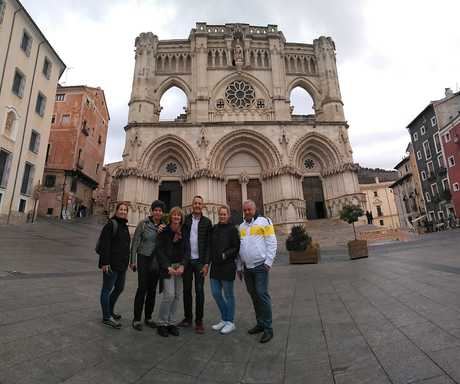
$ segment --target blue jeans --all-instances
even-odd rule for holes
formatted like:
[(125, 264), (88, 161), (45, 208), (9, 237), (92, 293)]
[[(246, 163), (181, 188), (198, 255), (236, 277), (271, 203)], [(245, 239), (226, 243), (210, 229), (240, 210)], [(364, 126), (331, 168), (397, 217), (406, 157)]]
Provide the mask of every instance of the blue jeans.
[(100, 299), (102, 310), (103, 315), (103, 319), (109, 319), (112, 315), (114, 311), (114, 307), (118, 298), (122, 292), (124, 288), (125, 283), (126, 271), (112, 271), (108, 273), (103, 273), (103, 285), (101, 291)]
[(234, 281), (228, 281), (222, 280), (210, 279), (211, 287), (212, 294), (217, 304), (221, 314), (222, 321), (234, 322), (235, 307), (234, 286)]
[(259, 326), (265, 330), (272, 331), (272, 319), (271, 298), (268, 292), (269, 274), (265, 269), (263, 264), (250, 269), (245, 268), (244, 273), (244, 278), (248, 292), (252, 300), (256, 316), (257, 324)]

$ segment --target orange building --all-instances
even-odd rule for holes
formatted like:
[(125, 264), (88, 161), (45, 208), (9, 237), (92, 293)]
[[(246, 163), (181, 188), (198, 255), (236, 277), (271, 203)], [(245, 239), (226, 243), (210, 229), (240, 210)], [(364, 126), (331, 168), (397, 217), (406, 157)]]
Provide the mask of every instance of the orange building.
[(56, 98), (46, 159), (42, 190), (40, 195), (39, 214), (67, 218), (91, 214), (94, 207), (93, 193), (103, 179), (104, 175), (102, 171), (105, 152), (108, 123), (110, 118), (103, 89), (84, 86), (58, 86)]

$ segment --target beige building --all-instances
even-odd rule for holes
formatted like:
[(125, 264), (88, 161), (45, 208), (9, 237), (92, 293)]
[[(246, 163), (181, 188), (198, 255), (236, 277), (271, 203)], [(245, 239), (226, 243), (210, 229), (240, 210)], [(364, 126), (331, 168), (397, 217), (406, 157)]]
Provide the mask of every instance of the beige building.
[(57, 83), (65, 69), (65, 65), (54, 50), (38, 27), (18, 0), (2, 0), (0, 4), (0, 173), (0, 222), (22, 222), (33, 215), (37, 187), (40, 183), (43, 172)]
[(419, 222), (424, 216), (426, 211), (424, 203), (423, 193), (418, 170), (412, 144), (410, 143), (406, 149), (407, 156), (402, 159), (395, 167), (398, 172), (399, 178), (390, 187), (393, 191), (399, 218), (401, 228), (409, 229), (413, 229), (422, 223)]
[[(216, 221), (218, 205), (229, 203), (235, 221), (241, 220), (241, 202), (248, 198), (255, 200), (260, 210), (279, 226), (314, 218), (336, 217), (344, 204), (363, 202), (348, 136), (348, 125), (345, 119), (337, 72), (334, 41), (328, 37), (320, 37), (311, 44), (287, 42), (275, 24), (262, 27), (245, 24), (210, 25), (198, 22), (186, 40), (160, 40), (152, 32), (140, 34), (136, 40), (135, 68), (122, 166), (118, 169), (119, 191), (118, 199), (131, 202), (130, 223), (134, 224), (147, 213), (152, 200), (160, 198), (170, 205), (182, 205), (188, 212), (193, 195), (203, 195), (207, 203), (206, 214)], [(174, 121), (159, 121), (161, 96), (174, 85), (182, 90), (188, 99), (185, 111)], [(292, 90), (301, 86), (313, 99), (314, 115), (294, 115), (290, 100)]]
[(373, 224), (383, 226), (387, 228), (399, 228), (400, 226), (399, 217), (394, 194), (392, 188), (391, 190), (392, 181), (384, 182), (379, 181), (378, 177), (375, 178), (375, 183), (367, 184), (361, 184), (360, 187), (361, 192), (365, 195), (365, 211), (371, 212), (373, 217)]

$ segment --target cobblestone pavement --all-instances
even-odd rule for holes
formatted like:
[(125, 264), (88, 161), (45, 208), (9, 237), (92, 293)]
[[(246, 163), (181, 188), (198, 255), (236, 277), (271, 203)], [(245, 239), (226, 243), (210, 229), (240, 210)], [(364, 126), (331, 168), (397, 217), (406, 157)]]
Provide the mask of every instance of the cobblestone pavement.
[(453, 231), (428, 235), (417, 241), (372, 247), (369, 259), (348, 261), (344, 250), (328, 251), (320, 265), (289, 266), (286, 255), (280, 255), (271, 274), (271, 290), (273, 302), (275, 338), (268, 344), (260, 345), (255, 337), (247, 335), (246, 330), (254, 324), (253, 311), (242, 283), (236, 283), (237, 308), (236, 332), (226, 336), (218, 335), (209, 328), (218, 319), (216, 306), (206, 285), (205, 335), (196, 335), (190, 330), (183, 330), (180, 337), (161, 338), (151, 328), (138, 333), (130, 327), (133, 296), (136, 285), (136, 274), (129, 273), (126, 288), (120, 299), (118, 310), (123, 316), (123, 330), (117, 331), (101, 326), (98, 298), (102, 278), (96, 267), (96, 256), (93, 251), (100, 226), (94, 220), (73, 223), (44, 222), (13, 227), (0, 226), (0, 383), (182, 383), (312, 383), (316, 384), (331, 383), (422, 383), (427, 384), (460, 383), (460, 231)]

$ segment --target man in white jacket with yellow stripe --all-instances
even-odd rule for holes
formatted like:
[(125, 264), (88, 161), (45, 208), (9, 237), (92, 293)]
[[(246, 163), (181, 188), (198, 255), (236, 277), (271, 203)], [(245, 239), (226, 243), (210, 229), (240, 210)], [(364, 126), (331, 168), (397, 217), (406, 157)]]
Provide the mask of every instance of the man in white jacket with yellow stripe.
[(256, 206), (252, 199), (244, 202), (243, 207), (244, 219), (243, 223), (239, 226), (241, 242), (240, 249), (240, 258), (239, 275), (243, 271), (246, 286), (253, 303), (256, 315), (257, 325), (248, 331), (249, 334), (263, 333), (260, 342), (265, 343), (269, 341), (273, 338), (272, 318), (271, 299), (268, 291), (269, 273), (275, 258), (277, 247), (277, 242), (273, 225), (270, 219), (256, 214)]

